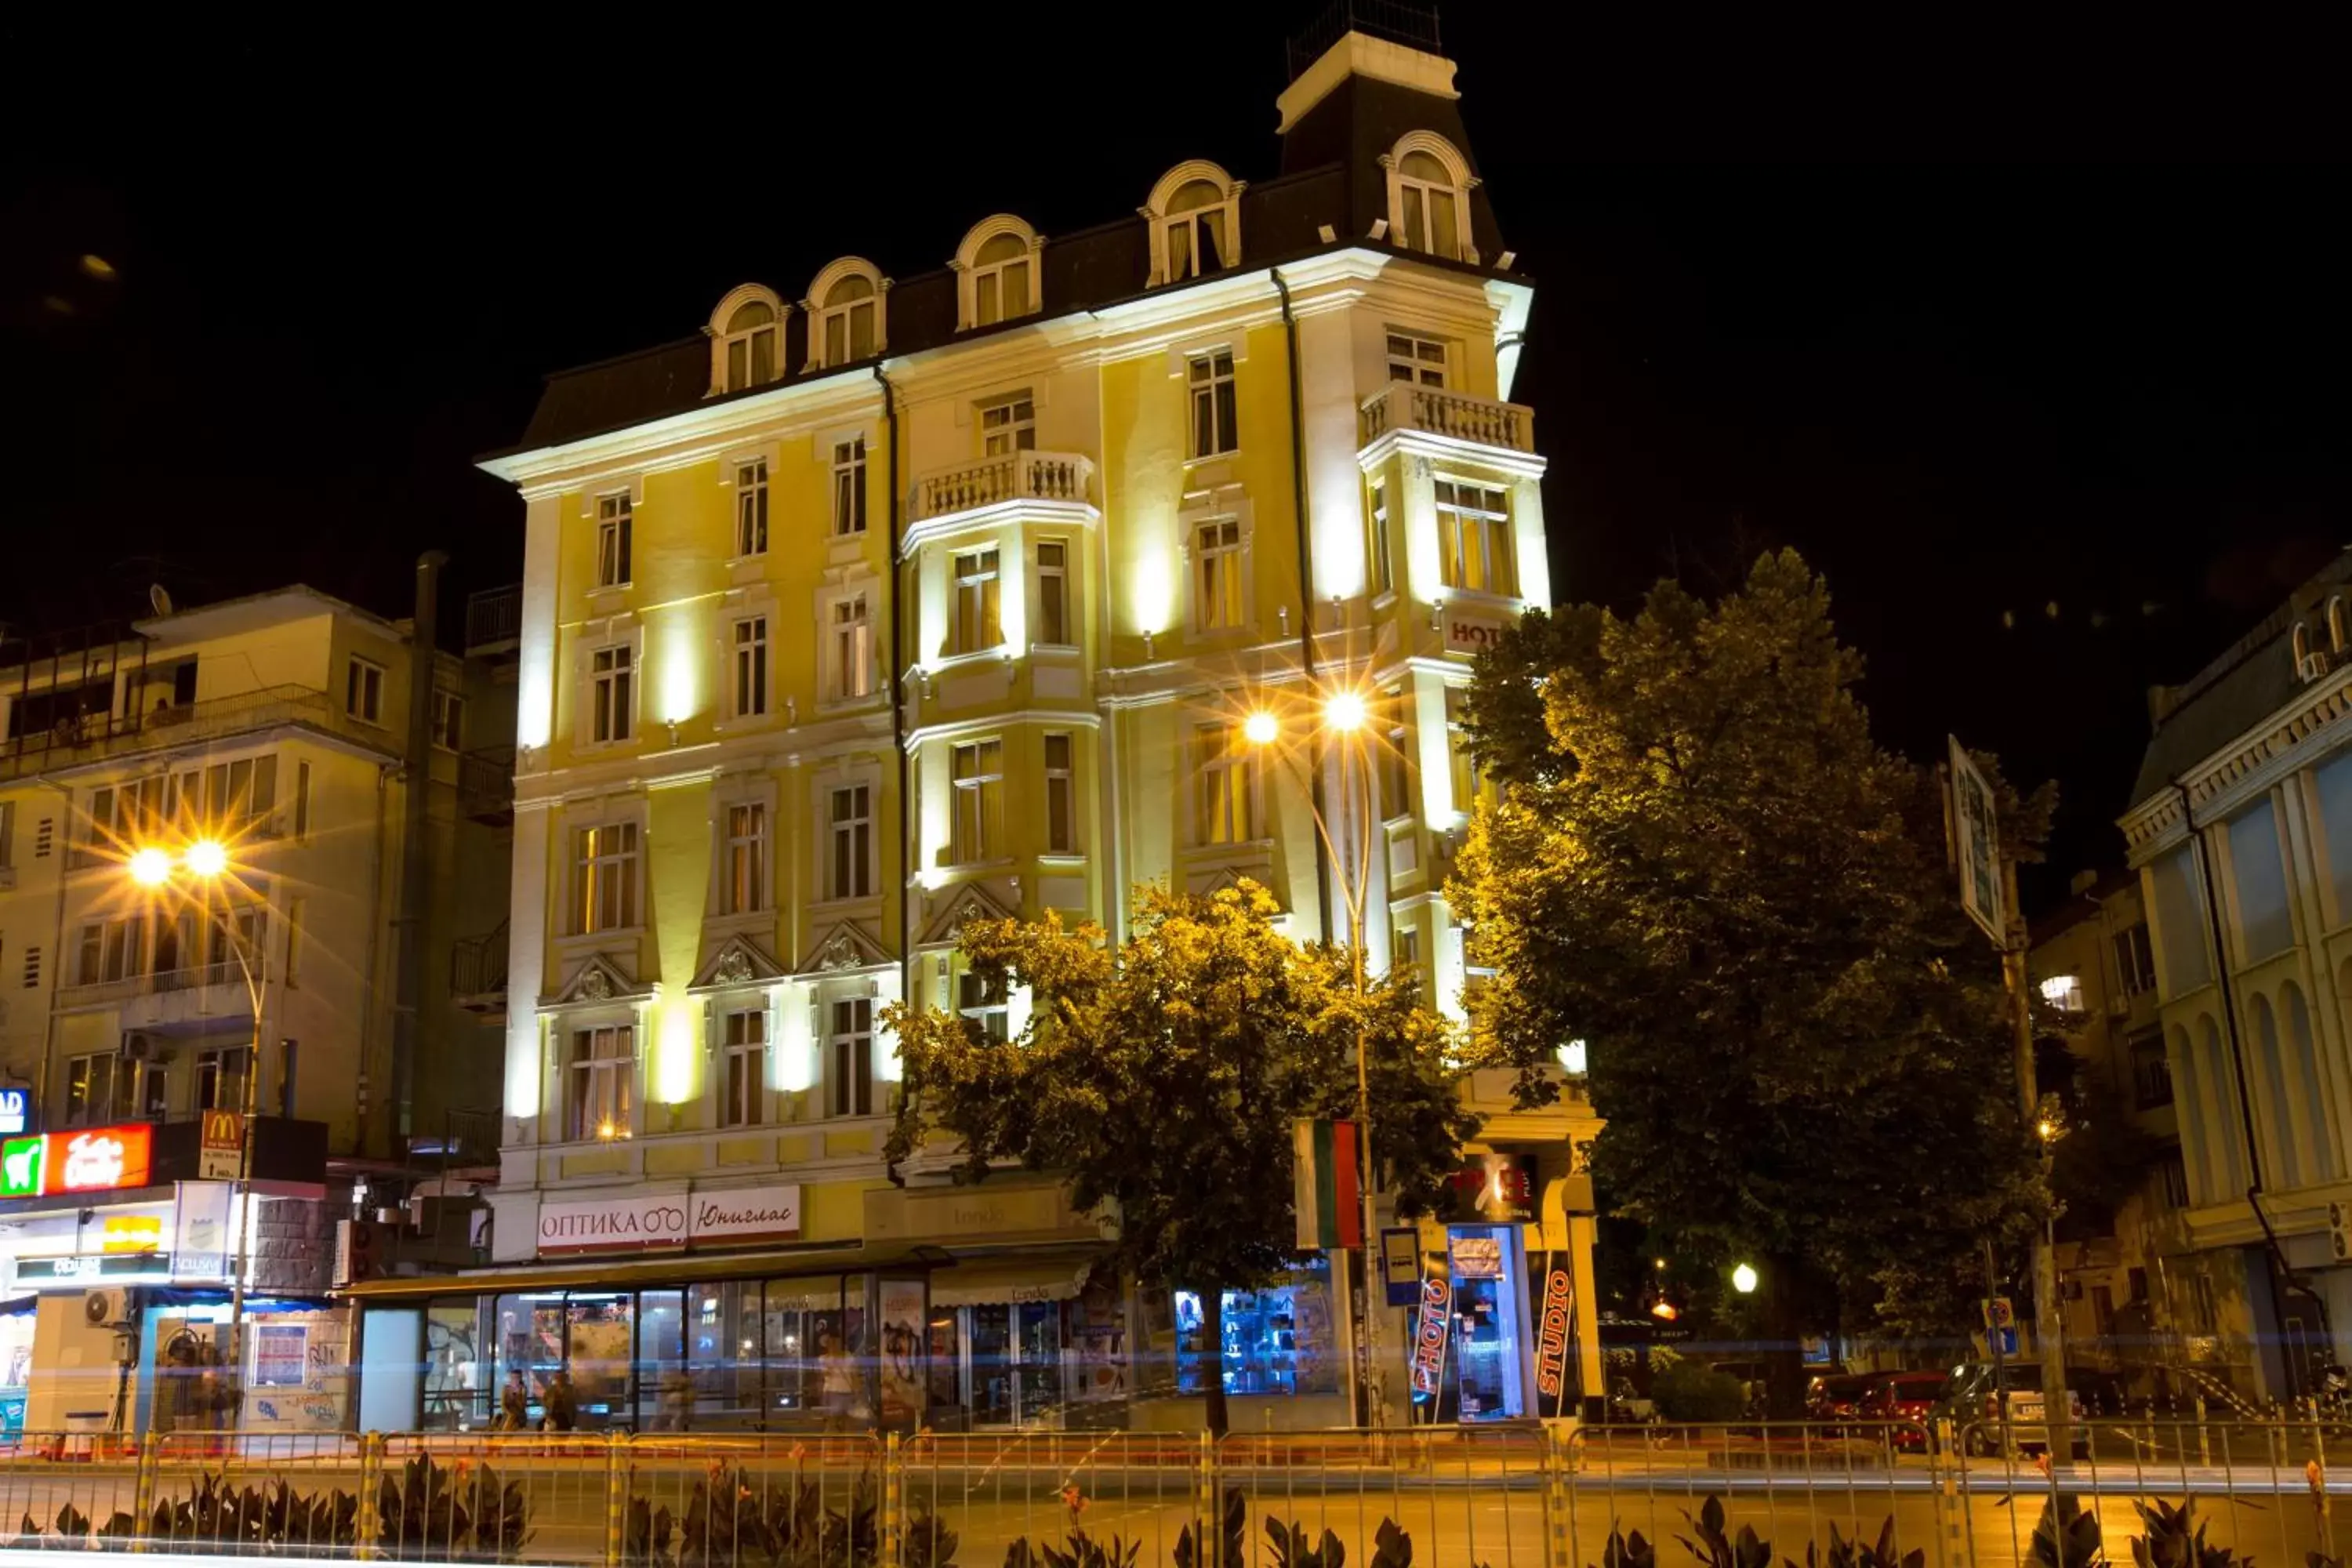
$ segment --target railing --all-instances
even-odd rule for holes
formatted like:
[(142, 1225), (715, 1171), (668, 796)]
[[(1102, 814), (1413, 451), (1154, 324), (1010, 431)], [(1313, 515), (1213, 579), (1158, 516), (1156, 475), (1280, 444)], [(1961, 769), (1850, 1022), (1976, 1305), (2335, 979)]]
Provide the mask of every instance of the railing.
[(241, 970), (233, 961), (125, 976), (117, 979), (60, 986), (58, 1004), (61, 1007), (81, 1007), (193, 989), (237, 984), (239, 998), (244, 998)]
[(304, 723), (359, 740), (383, 752), (396, 751), (397, 742), (391, 730), (360, 723), (345, 715), (324, 690), (295, 685), (280, 685), (200, 702), (121, 716), (89, 713), (37, 733), (13, 738), (0, 749), (0, 779), (11, 779), (46, 771), (293, 723)]
[[(1113, 1560), (1138, 1568), (1300, 1568), (1307, 1560), (1400, 1568), (1571, 1568), (1827, 1562), (1961, 1568), (2088, 1568), (2105, 1563), (2302, 1564), (2313, 1552), (2336, 1562), (2333, 1514), (2352, 1492), (2352, 1426), (2319, 1421), (2084, 1422), (2075, 1457), (2045, 1464), (2024, 1454), (2033, 1431), (1903, 1422), (1577, 1426), (1567, 1424), (1279, 1433), (1046, 1432), (703, 1436), (658, 1429), (694, 1398), (683, 1378), (648, 1432), (305, 1435), (26, 1433), (0, 1444), (0, 1510), (22, 1547), (88, 1546), (298, 1557), (504, 1561), (595, 1568), (941, 1568), (1094, 1559), (1086, 1545), (1121, 1542)], [(2207, 1552), (2186, 1550), (2200, 1526)]]
[(466, 645), (468, 651), (520, 640), (522, 595), (520, 584), (470, 594), (467, 604)]
[(478, 818), (510, 816), (513, 808), (515, 754), (513, 747), (483, 749), (463, 752), (458, 757), (457, 785), (460, 808), (467, 816)]
[(1360, 409), (1360, 446), (1368, 447), (1388, 431), (1415, 431), (1478, 445), (1532, 454), (1532, 409), (1439, 388), (1396, 381), (1364, 401)]
[(1087, 501), (1092, 461), (1081, 455), (1026, 450), (925, 473), (914, 479), (909, 499), (910, 519), (919, 521), (1013, 500), (1031, 500), (1082, 503)]
[(1294, 80), (1349, 30), (1360, 32), (1433, 54), (1444, 52), (1435, 6), (1402, 3), (1398, 0), (1336, 0), (1318, 18), (1287, 41), (1290, 78)]
[(451, 945), (450, 992), (457, 998), (475, 997), (505, 992), (509, 972), (509, 921), (503, 921), (489, 933), (457, 940)]

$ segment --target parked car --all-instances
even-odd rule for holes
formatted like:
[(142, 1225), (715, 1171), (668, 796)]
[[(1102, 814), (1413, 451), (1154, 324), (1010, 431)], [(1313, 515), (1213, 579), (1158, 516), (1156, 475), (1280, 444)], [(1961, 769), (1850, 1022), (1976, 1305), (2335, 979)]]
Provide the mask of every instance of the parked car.
[(1809, 1384), (1805, 1405), (1807, 1419), (1816, 1422), (1833, 1422), (1856, 1419), (1864, 1415), (1863, 1399), (1878, 1375), (1870, 1373), (1835, 1373), (1813, 1377)]
[[(1951, 1418), (1969, 1452), (1987, 1455), (2000, 1452), (2002, 1415), (1997, 1388), (2006, 1387), (2009, 1440), (2020, 1452), (2048, 1451), (2049, 1442), (2040, 1363), (2021, 1360), (2010, 1362), (2000, 1376), (1992, 1363), (1966, 1363), (1953, 1368), (1947, 1394), (1936, 1415)], [(2065, 1391), (2071, 1419), (2079, 1425), (2070, 1447), (2076, 1458), (2088, 1457), (2088, 1436), (2080, 1426), (2085, 1414), (2080, 1394), (2071, 1387)]]
[(1897, 1448), (1922, 1452), (1927, 1445), (1932, 1422), (1948, 1395), (1952, 1377), (1947, 1372), (1923, 1371), (1875, 1374), (1861, 1399), (1860, 1413), (1864, 1420), (1902, 1423), (1892, 1428), (1892, 1441)]

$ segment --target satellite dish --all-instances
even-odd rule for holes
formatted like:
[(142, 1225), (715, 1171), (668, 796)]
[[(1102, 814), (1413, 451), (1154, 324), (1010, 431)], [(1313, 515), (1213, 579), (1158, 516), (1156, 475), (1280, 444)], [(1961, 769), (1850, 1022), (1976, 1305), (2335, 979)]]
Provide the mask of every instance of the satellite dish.
[(152, 584), (149, 592), (151, 605), (155, 614), (160, 616), (168, 616), (173, 613), (173, 601), (167, 590), (160, 584)]

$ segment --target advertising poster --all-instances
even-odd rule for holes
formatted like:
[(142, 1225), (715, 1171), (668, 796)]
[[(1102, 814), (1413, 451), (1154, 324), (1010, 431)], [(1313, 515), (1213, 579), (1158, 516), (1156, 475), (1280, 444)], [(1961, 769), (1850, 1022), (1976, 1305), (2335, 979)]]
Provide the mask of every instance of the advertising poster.
[(182, 1182), (175, 1184), (174, 1244), (173, 1249), (178, 1275), (185, 1279), (222, 1279), (229, 1274), (229, 1237), (234, 1198), (234, 1184), (218, 1182)]
[(255, 1326), (254, 1365), (252, 1382), (256, 1387), (299, 1388), (305, 1384), (310, 1332), (307, 1323), (264, 1323)]
[(908, 1279), (882, 1279), (879, 1283), (881, 1418), (887, 1426), (918, 1425), (925, 1410), (926, 1394), (924, 1350), (928, 1320), (926, 1281), (919, 1278)]

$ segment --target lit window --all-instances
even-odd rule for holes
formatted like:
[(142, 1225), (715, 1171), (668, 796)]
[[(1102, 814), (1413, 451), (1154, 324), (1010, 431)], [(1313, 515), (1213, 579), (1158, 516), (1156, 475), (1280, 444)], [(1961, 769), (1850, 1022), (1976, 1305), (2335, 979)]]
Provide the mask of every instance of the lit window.
[(727, 370), (726, 391), (734, 392), (775, 381), (779, 361), (780, 322), (777, 308), (762, 300), (751, 300), (735, 309), (727, 322), (725, 345)]
[(953, 795), (950, 856), (957, 864), (974, 864), (992, 858), (1003, 840), (1003, 779), (1002, 742), (991, 740), (955, 745), (951, 757), (951, 782)]
[(1257, 753), (1238, 726), (1220, 724), (1198, 727), (1194, 732), (1197, 840), (1203, 845), (1226, 845), (1254, 842), (1262, 837), (1259, 821), (1259, 787)]
[(766, 1089), (766, 1015), (761, 1010), (740, 1010), (725, 1015), (720, 1120), (722, 1127), (753, 1126), (765, 1121)]
[(952, 563), (955, 592), (955, 653), (971, 653), (993, 647), (1002, 643), (1001, 593), (998, 550), (992, 548), (954, 555)]
[(575, 930), (582, 934), (632, 929), (637, 924), (638, 826), (634, 823), (617, 823), (580, 829), (575, 836)]
[(767, 817), (764, 805), (757, 802), (730, 805), (726, 809), (726, 834), (719, 912), (731, 915), (758, 911), (765, 907), (767, 853)]
[(1066, 561), (1068, 546), (1061, 541), (1046, 541), (1037, 544), (1037, 601), (1036, 642), (1049, 646), (1067, 646), (1069, 642)]
[(383, 722), (383, 668), (368, 660), (353, 657), (347, 665), (346, 713), (370, 725)]
[(1370, 529), (1370, 548), (1371, 559), (1371, 574), (1376, 593), (1388, 593), (1393, 589), (1393, 582), (1388, 489), (1385, 480), (1375, 479), (1370, 484), (1368, 508)]
[(1030, 244), (1018, 234), (1000, 233), (984, 241), (976, 251), (971, 276), (973, 308), (971, 325), (985, 326), (1027, 314), (1032, 307), (1032, 260)]
[(737, 504), (736, 555), (740, 559), (765, 554), (769, 545), (769, 510), (768, 468), (764, 459), (737, 466), (735, 482)]
[(1244, 625), (1240, 523), (1230, 518), (1203, 522), (1196, 527), (1193, 536), (1194, 617), (1196, 628), (1205, 632), (1234, 629)]
[(871, 786), (862, 784), (835, 788), (829, 792), (828, 827), (830, 852), (827, 863), (825, 896), (829, 899), (860, 899), (871, 896), (874, 883)]
[(625, 585), (632, 581), (632, 559), (633, 500), (626, 492), (598, 498), (597, 586), (604, 587)]
[(980, 411), (984, 457), (1008, 456), (1017, 451), (1035, 448), (1034, 412), (1033, 396), (1025, 393), (982, 406)]
[(834, 264), (817, 279), (823, 294), (815, 296), (815, 317), (809, 334), (813, 368), (836, 367), (866, 360), (879, 352), (883, 342), (881, 279), (868, 264), (852, 258)]
[(1503, 595), (1516, 593), (1507, 496), (1500, 489), (1464, 481), (1440, 480), (1434, 486), (1443, 582), (1450, 587)]
[(959, 974), (958, 1013), (974, 1026), (982, 1039), (1001, 1045), (1009, 1039), (1008, 984), (1002, 974), (992, 980), (968, 970)]
[(1230, 350), (1223, 350), (1192, 357), (1188, 370), (1192, 413), (1191, 434), (1192, 456), (1201, 458), (1229, 454), (1238, 447), (1234, 362)]
[[(1432, 136), (1391, 158), (1391, 241), (1400, 247), (1451, 259), (1464, 259), (1467, 254), (1467, 182), (1449, 163), (1459, 163), (1451, 148)], [(1435, 148), (1445, 149), (1442, 158)]]
[(1047, 733), (1044, 738), (1045, 799), (1046, 849), (1050, 853), (1071, 853), (1076, 848), (1075, 804), (1072, 737), (1067, 733)]
[(434, 745), (442, 750), (454, 752), (462, 751), (466, 702), (461, 696), (436, 689), (433, 693), (431, 722)]
[(769, 670), (767, 624), (764, 616), (737, 620), (733, 625), (731, 683), (732, 711), (736, 718), (756, 717), (767, 713)]
[(832, 1005), (826, 1045), (825, 1100), (828, 1117), (860, 1117), (873, 1115), (872, 1001), (867, 997), (836, 999)]
[(1442, 388), (1447, 384), (1447, 348), (1444, 342), (1410, 331), (1391, 329), (1386, 335), (1387, 369), (1389, 380)]
[(838, 700), (863, 699), (874, 690), (874, 666), (870, 619), (866, 595), (859, 593), (833, 601), (831, 617), (834, 692)]
[(630, 1024), (576, 1030), (572, 1034), (565, 1088), (567, 1136), (576, 1142), (623, 1137), (629, 1133), (635, 1070), (635, 1029)]
[(2053, 976), (2042, 980), (2039, 984), (2040, 993), (2046, 1003), (2068, 1014), (2080, 1014), (2087, 1008), (2079, 975), (2066, 974)]
[(593, 650), (591, 658), (592, 739), (599, 744), (628, 741), (634, 731), (634, 650), (631, 645), (622, 644)]
[(832, 463), (834, 504), (834, 531), (837, 537), (864, 533), (866, 524), (866, 449), (863, 437), (834, 444)]

